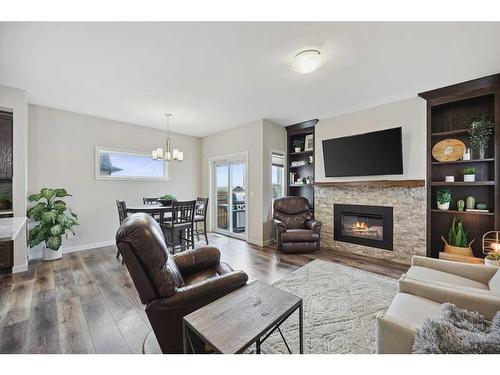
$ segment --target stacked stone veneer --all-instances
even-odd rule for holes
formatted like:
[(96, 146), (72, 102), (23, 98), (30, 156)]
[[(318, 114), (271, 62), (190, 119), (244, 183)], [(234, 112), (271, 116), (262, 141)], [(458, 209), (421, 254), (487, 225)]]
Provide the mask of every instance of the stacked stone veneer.
[[(409, 264), (413, 255), (426, 255), (426, 191), (424, 187), (413, 188), (359, 187), (321, 187), (315, 186), (315, 219), (323, 222), (321, 238), (322, 247), (331, 248), (348, 253), (362, 255), (375, 258), (386, 259), (401, 263)], [(386, 250), (338, 241), (333, 238), (334, 229), (333, 204), (351, 204), (389, 206), (393, 206), (393, 251)]]

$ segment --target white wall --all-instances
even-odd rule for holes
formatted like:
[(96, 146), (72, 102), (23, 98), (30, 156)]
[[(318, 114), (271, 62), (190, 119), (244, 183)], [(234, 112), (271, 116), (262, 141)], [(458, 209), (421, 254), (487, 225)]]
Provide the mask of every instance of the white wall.
[(171, 164), (171, 181), (120, 181), (96, 180), (94, 171), (95, 153), (95, 146), (150, 152), (155, 147), (161, 147), (164, 141), (165, 133), (159, 130), (136, 126), (124, 123), (33, 105), (29, 105), (29, 194), (34, 193), (45, 187), (64, 187), (74, 196), (68, 199), (68, 203), (78, 215), (80, 224), (75, 237), (62, 241), (67, 251), (92, 247), (101, 244), (114, 243), (114, 237), (119, 224), (115, 200), (125, 200), (129, 205), (142, 204), (142, 196), (157, 196), (167, 193), (173, 193), (179, 199), (194, 199), (199, 195), (200, 185), (200, 138), (172, 134), (173, 145), (184, 151), (184, 162)]
[[(408, 99), (402, 100), (339, 116), (320, 120), (316, 125), (315, 134), (316, 159), (315, 172), (315, 182), (392, 179), (425, 179), (426, 175), (426, 102), (421, 98), (415, 97)], [(404, 174), (400, 175), (350, 177), (325, 177), (323, 158), (322, 140), (364, 133), (402, 126), (403, 148), (403, 168)]]
[[(13, 115), (13, 173), (14, 173), (12, 185), (13, 210), (16, 217), (26, 217), (27, 165), (28, 109), (26, 94), (24, 90), (14, 88), (0, 85), (0, 108), (6, 110), (12, 111)], [(23, 227), (14, 243), (14, 261), (13, 272), (19, 272), (27, 270), (26, 231)]]
[(271, 153), (274, 151), (281, 151), (286, 157), (287, 143), (287, 133), (284, 127), (267, 120), (263, 120), (263, 221), (263, 243), (269, 243), (274, 237), (274, 226), (272, 222), (272, 216), (273, 212), (272, 207), (272, 187), (271, 164)]
[(263, 196), (262, 185), (263, 175), (262, 171), (263, 149), (262, 139), (263, 127), (263, 123), (261, 119), (229, 130), (202, 138), (201, 143), (202, 163), (201, 167), (202, 191), (202, 196), (209, 196), (211, 179), (210, 174), (210, 159), (222, 156), (236, 153), (247, 152), (248, 156), (247, 209), (248, 213), (247, 234), (249, 243), (262, 244), (262, 227), (263, 219), (262, 212)]

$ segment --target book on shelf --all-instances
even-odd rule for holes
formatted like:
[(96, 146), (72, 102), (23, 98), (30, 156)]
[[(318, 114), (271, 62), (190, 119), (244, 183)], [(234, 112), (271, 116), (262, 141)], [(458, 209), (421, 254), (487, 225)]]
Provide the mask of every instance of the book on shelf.
[(487, 209), (466, 209), (467, 212), (483, 212), (487, 213), (490, 211)]

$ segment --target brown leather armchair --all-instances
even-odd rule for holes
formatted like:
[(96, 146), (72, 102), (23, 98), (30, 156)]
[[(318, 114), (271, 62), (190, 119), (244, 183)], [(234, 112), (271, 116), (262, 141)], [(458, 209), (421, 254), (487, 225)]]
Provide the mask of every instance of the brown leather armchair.
[(183, 349), (182, 338), (182, 320), (184, 316), (245, 285), (248, 279), (247, 273), (240, 271), (233, 271), (229, 265), (220, 261), (220, 253), (218, 249), (213, 247), (205, 247), (185, 251), (174, 256), (170, 255), (167, 249), (162, 231), (158, 223), (149, 215), (142, 213), (138, 213), (128, 217), (121, 225), (116, 235), (116, 243), (121, 253), (138, 292), (142, 303), (146, 305), (146, 312), (159, 344), (163, 353), (182, 353)]
[(273, 221), (276, 227), (276, 231), (278, 250), (287, 253), (298, 253), (313, 252), (320, 249), (320, 234), (322, 223), (313, 219), (308, 200), (302, 197), (289, 196), (276, 199), (274, 203)]

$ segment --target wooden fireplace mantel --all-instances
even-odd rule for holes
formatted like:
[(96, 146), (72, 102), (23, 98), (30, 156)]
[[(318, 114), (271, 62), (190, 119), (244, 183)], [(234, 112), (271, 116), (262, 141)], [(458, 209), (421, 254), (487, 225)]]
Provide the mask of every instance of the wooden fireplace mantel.
[(320, 187), (399, 187), (408, 188), (421, 187), (425, 187), (425, 179), (420, 179), (418, 180), (376, 180), (354, 181), (323, 182), (315, 182), (314, 185)]

